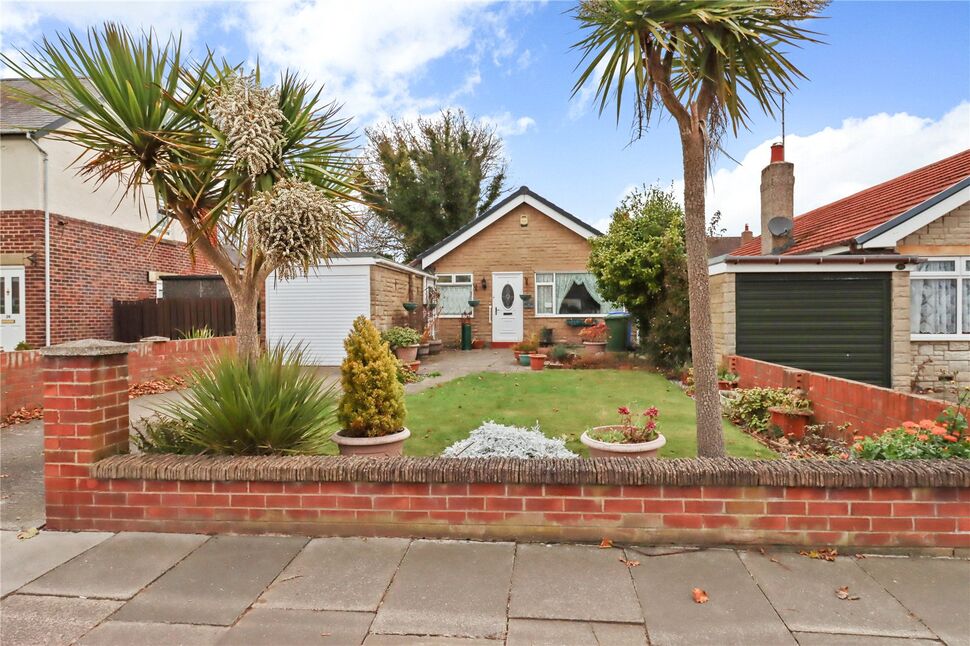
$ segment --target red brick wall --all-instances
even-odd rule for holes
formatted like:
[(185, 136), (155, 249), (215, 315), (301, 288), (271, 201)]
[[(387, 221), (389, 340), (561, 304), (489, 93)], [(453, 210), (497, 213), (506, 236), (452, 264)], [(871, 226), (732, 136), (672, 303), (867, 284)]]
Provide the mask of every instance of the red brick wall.
[(936, 418), (948, 405), (942, 401), (827, 375), (797, 369), (738, 356), (729, 356), (729, 361), (733, 371), (740, 376), (740, 388), (761, 387), (784, 387), (799, 388), (805, 391), (814, 412), (812, 423), (830, 423), (835, 426), (849, 421), (852, 425), (849, 433), (867, 435), (878, 434), (888, 427), (895, 427), (906, 421), (916, 421)]
[[(147, 281), (147, 271), (187, 274), (214, 274), (216, 270), (198, 255), (193, 263), (184, 244), (166, 240), (157, 243), (134, 232), (51, 213), (51, 327), (52, 343), (85, 338), (112, 338), (112, 299), (130, 299), (149, 298), (155, 296), (155, 284)], [(44, 346), (44, 249), (43, 212), (34, 210), (0, 212), (0, 252), (33, 254), (36, 260), (25, 267), (26, 342), (35, 347)]]
[(23, 407), (39, 406), (42, 402), (43, 370), (43, 358), (39, 351), (17, 351), (15, 352), (0, 352), (0, 419), (4, 418), (12, 412)]

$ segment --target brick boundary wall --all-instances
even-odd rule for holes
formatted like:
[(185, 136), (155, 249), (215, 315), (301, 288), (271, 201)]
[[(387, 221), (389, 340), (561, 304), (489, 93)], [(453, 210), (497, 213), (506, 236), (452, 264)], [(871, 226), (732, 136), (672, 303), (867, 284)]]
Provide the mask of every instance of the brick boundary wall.
[(811, 402), (813, 412), (812, 423), (831, 423), (834, 427), (849, 421), (852, 425), (848, 436), (881, 434), (887, 427), (896, 427), (904, 422), (935, 418), (951, 404), (928, 397), (897, 391), (868, 384), (735, 355), (727, 356), (729, 368), (739, 376), (739, 388), (764, 387), (786, 387), (803, 389)]
[(160, 455), (119, 455), (128, 451), (127, 362), (130, 345), (111, 342), (75, 342), (45, 349), (45, 490), (48, 529), (73, 530), (436, 537), (532, 541), (611, 539), (641, 543), (764, 545), (831, 545), (966, 554), (970, 549), (970, 460), (859, 463), (832, 461), (753, 461), (734, 458), (659, 460), (614, 459), (608, 460), (459, 460), (439, 458), (227, 457)]
[[(139, 342), (129, 355), (129, 386), (159, 378), (185, 375), (191, 370), (202, 366), (206, 359), (219, 351), (235, 347), (235, 337), (218, 337), (209, 339), (194, 339)], [(40, 350), (0, 352), (0, 420), (19, 408), (43, 405), (44, 361)]]

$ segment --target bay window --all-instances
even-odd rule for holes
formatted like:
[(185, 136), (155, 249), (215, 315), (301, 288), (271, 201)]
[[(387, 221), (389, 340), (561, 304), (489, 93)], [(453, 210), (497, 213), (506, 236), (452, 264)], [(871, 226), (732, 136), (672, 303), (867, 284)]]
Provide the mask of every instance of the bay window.
[(910, 274), (911, 305), (910, 303), (911, 335), (916, 338), (959, 337), (970, 336), (970, 258), (964, 257), (950, 258), (933, 258), (918, 265)]
[(453, 274), (437, 274), (436, 279), (436, 286), (440, 294), (440, 317), (458, 317), (465, 313), (470, 313), (472, 309), (467, 302), (473, 299), (473, 276), (469, 273), (457, 273)]
[(535, 274), (535, 311), (537, 316), (562, 316), (601, 315), (609, 312), (614, 307), (601, 296), (594, 276), (587, 272), (540, 272)]

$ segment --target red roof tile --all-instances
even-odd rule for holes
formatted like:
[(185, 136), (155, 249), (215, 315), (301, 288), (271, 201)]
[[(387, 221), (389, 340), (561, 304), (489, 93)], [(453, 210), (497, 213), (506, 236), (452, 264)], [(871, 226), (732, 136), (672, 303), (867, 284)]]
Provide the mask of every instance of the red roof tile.
[[(957, 154), (795, 217), (793, 231), (795, 244), (783, 253), (787, 255), (815, 252), (830, 247), (844, 245), (856, 237), (888, 221), (970, 176), (970, 149)], [(734, 256), (761, 255), (760, 237), (732, 252)]]

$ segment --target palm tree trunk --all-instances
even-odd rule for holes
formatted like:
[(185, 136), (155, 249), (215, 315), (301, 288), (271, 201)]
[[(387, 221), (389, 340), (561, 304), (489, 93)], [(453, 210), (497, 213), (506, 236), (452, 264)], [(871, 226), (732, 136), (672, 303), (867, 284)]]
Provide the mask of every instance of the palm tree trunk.
[(706, 159), (703, 137), (699, 128), (695, 127), (689, 132), (681, 132), (682, 141), (684, 176), (684, 197), (692, 362), (694, 374), (698, 456), (703, 457), (724, 457), (725, 452), (710, 306), (706, 235), (705, 193)]
[(240, 294), (232, 294), (235, 312), (237, 351), (240, 357), (249, 358), (256, 358), (260, 352), (260, 343), (258, 321), (259, 286), (249, 285), (243, 285)]

